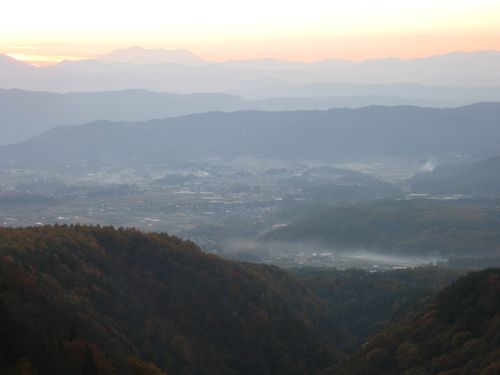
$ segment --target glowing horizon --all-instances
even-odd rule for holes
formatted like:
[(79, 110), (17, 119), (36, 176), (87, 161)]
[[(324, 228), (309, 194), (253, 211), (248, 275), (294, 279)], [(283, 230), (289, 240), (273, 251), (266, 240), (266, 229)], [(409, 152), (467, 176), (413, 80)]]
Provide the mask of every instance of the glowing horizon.
[(283, 1), (277, 0), (270, 2), (256, 0), (251, 3), (226, 0), (216, 0), (209, 2), (190, 0), (175, 4), (153, 0), (144, 0), (140, 3), (121, 0), (70, 2), (60, 0), (26, 1), (4, 3), (0, 19), (0, 52), (36, 65), (52, 64), (67, 59), (86, 59), (105, 54), (113, 50), (138, 45), (146, 48), (187, 49), (207, 60), (216, 62), (231, 59), (277, 58), (287, 60), (312, 61), (330, 58), (338, 58), (356, 61), (384, 57), (415, 58), (457, 51), (500, 50), (500, 3), (496, 0), (442, 0), (438, 2), (429, 0), (382, 0), (375, 2), (368, 0), (353, 0), (348, 3), (336, 0)]

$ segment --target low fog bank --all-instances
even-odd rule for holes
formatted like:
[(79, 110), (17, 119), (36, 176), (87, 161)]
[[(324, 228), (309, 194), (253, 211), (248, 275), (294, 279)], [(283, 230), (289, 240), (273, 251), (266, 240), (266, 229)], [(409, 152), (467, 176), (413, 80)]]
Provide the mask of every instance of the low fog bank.
[(246, 239), (231, 239), (221, 243), (219, 248), (215, 252), (220, 255), (229, 258), (252, 262), (273, 264), (281, 267), (288, 268), (308, 266), (319, 267), (334, 267), (339, 269), (358, 268), (374, 271), (382, 271), (396, 269), (412, 268), (425, 265), (445, 265), (449, 258), (439, 254), (413, 255), (406, 255), (365, 248), (345, 248), (326, 246), (317, 241), (289, 242), (265, 242)]
[(342, 270), (353, 268), (363, 269), (373, 272), (377, 272), (433, 265), (445, 268), (461, 270), (473, 270), (494, 267), (500, 267), (500, 255), (469, 255), (445, 256), (437, 252), (415, 255), (397, 254), (394, 250), (385, 252), (378, 249), (362, 248), (343, 248), (327, 246), (316, 241), (290, 242), (277, 242), (267, 243), (246, 239), (229, 239), (220, 244), (217, 250), (211, 250), (224, 257), (244, 261), (270, 264), (285, 268), (310, 267), (335, 268)]

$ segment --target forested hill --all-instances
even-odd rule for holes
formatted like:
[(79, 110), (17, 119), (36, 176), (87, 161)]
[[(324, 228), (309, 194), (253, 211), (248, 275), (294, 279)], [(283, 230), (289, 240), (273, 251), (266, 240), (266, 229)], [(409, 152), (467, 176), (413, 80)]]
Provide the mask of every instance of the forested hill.
[(194, 244), (163, 234), (143, 234), (135, 230), (79, 226), (51, 226), (38, 228), (12, 229), (0, 228), (0, 373), (71, 374), (158, 374), (162, 372), (174, 374), (298, 374), (317, 373), (331, 362), (333, 350), (322, 338), (314, 324), (324, 309), (322, 302), (308, 291), (294, 278), (274, 267), (238, 263), (202, 253)]
[[(76, 225), (10, 229), (0, 227), (0, 374), (258, 374), (322, 374), (342, 368), (349, 374), (362, 373), (368, 367), (383, 373), (415, 364), (419, 368), (448, 368), (447, 353), (451, 353), (450, 363), (462, 363), (470, 368), (487, 368), (498, 349), (499, 271), (473, 274), (440, 294), (435, 303), (426, 309), (421, 309), (437, 291), (457, 278), (458, 273), (431, 267), (374, 274), (359, 270), (301, 269), (289, 274), (275, 267), (234, 262), (203, 253), (192, 243), (164, 234), (144, 234), (133, 229), (81, 226)], [(347, 362), (342, 359), (357, 349), (371, 335), (385, 328), (382, 334), (368, 339), (369, 345)], [(441, 356), (437, 367), (428, 363), (429, 352), (436, 352)], [(408, 321), (408, 315), (418, 317)]]
[(360, 375), (365, 374), (478, 374), (491, 375), (500, 374), (500, 269), (492, 269), (469, 274), (442, 291), (428, 307), (412, 319), (393, 325), (374, 337), (355, 355), (340, 368), (335, 369), (332, 374)]
[(500, 158), (499, 156), (473, 163), (461, 163), (439, 166), (431, 172), (426, 172), (420, 173), (410, 178), (408, 182), (412, 187), (413, 191), (423, 193), (454, 194), (466, 194), (476, 196), (484, 196), (488, 197), (500, 195)]
[(497, 120), (500, 116), (500, 103), (484, 103), (460, 108), (440, 109), (405, 106), (391, 107), (375, 106), (356, 109), (334, 109), (326, 111), (299, 111), (277, 112), (244, 111), (230, 113), (212, 112), (152, 121), (132, 123), (102, 121), (80, 126), (57, 127), (19, 144), (0, 147), (0, 166), (32, 166), (43, 167), (85, 163), (139, 163), (207, 160), (211, 158), (239, 158), (243, 157), (285, 160), (306, 160), (328, 162), (351, 160), (363, 160), (376, 157), (398, 157), (410, 155), (434, 155), (450, 153), (487, 157), (500, 154), (500, 131)]
[(343, 250), (361, 250), (392, 254), (415, 256), (437, 255), (442, 256), (500, 256), (500, 211), (498, 207), (488, 207), (473, 203), (437, 201), (422, 199), (387, 201), (376, 201), (367, 203), (342, 205), (312, 211), (293, 221), (287, 226), (276, 229), (264, 235), (263, 239), (269, 243), (277, 242), (292, 243), (297, 242), (314, 243)]

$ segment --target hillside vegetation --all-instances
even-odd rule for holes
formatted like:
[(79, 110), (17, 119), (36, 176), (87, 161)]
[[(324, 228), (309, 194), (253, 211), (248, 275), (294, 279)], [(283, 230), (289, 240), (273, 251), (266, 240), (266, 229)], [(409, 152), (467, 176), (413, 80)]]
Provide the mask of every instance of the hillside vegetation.
[(315, 329), (314, 322), (323, 309), (321, 301), (290, 276), (276, 268), (226, 261), (203, 253), (192, 243), (162, 234), (143, 234), (134, 230), (78, 226), (70, 227), (50, 227), (19, 229), (0, 228), (0, 373), (10, 373), (13, 369), (32, 368), (39, 374), (112, 373), (151, 374), (166, 371), (170, 374), (295, 374), (316, 373), (332, 361), (332, 349)]
[(500, 157), (494, 157), (474, 163), (461, 163), (439, 166), (431, 172), (421, 173), (417, 174), (408, 181), (411, 185), (414, 191), (418, 192), (440, 194), (464, 194), (478, 196), (500, 196)]
[(467, 275), (442, 291), (429, 306), (412, 318), (391, 326), (368, 341), (366, 345), (340, 368), (332, 370), (332, 374), (452, 374), (475, 374), (492, 375), (500, 373), (500, 269), (490, 269)]
[[(304, 268), (287, 273), (275, 267), (230, 261), (203, 253), (192, 243), (162, 233), (145, 234), (133, 229), (120, 229), (76, 225), (9, 229), (0, 227), (0, 374), (316, 374), (341, 369), (364, 371), (364, 357), (358, 362), (345, 358), (368, 339), (369, 345), (389, 345), (374, 335), (382, 330), (381, 336), (414, 326), (425, 327), (419, 319), (430, 309), (438, 309), (437, 320), (431, 320), (431, 333), (437, 332), (443, 344), (435, 349), (435, 341), (423, 341), (418, 366), (422, 366), (429, 351), (446, 354), (451, 340), (455, 344), (480, 338), (479, 347), (472, 341), (464, 355), (473, 368), (487, 368), (498, 347), (496, 314), (499, 310), (498, 272), (469, 277), (441, 293), (433, 305), (428, 303), (438, 290), (452, 283), (460, 273), (429, 267), (372, 274), (366, 271)], [(391, 347), (371, 369), (404, 368), (392, 354)], [(393, 340), (421, 340), (423, 333), (409, 339), (410, 331), (407, 335), (398, 336)]]
[(315, 242), (341, 250), (360, 250), (414, 256), (436, 255), (441, 256), (465, 255), (469, 256), (500, 255), (500, 210), (493, 205), (486, 207), (482, 205), (454, 203), (437, 204), (432, 200), (411, 200), (407, 201), (384, 201), (361, 204), (344, 205), (313, 211), (295, 220), (291, 224), (268, 233), (263, 237), (266, 242), (297, 242), (304, 241)]

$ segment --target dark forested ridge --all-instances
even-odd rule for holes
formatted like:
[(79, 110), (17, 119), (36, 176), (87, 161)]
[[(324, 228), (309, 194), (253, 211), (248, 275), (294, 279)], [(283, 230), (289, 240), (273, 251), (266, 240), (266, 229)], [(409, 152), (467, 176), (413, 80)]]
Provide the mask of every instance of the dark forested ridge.
[(351, 269), (343, 271), (329, 268), (313, 268), (305, 267), (289, 271), (295, 276), (300, 278), (306, 287), (325, 302), (328, 308), (328, 316), (323, 322), (324, 332), (332, 332), (336, 336), (330, 338), (346, 353), (352, 352), (365, 342), (367, 338), (392, 323), (402, 320), (413, 312), (417, 311), (439, 290), (447, 286), (461, 274), (456, 271), (445, 270), (434, 267), (422, 267), (411, 270), (399, 270), (373, 273), (357, 269)]
[(131, 123), (101, 121), (81, 126), (57, 127), (20, 144), (0, 147), (0, 166), (32, 166), (42, 167), (84, 163), (144, 163), (206, 160), (212, 158), (251, 158), (332, 162), (380, 157), (399, 157), (405, 155), (433, 155), (455, 153), (480, 157), (487, 157), (500, 154), (500, 129), (496, 121), (500, 116), (500, 103), (483, 103), (464, 107), (444, 109), (405, 106), (391, 107), (375, 106), (356, 109), (334, 109), (326, 111), (299, 111), (277, 112), (244, 111), (229, 113), (213, 112), (145, 122)]
[(134, 230), (118, 230), (85, 226), (57, 227), (0, 230), (0, 353), (1, 373), (32, 367), (40, 374), (113, 373), (150, 374), (166, 371), (170, 374), (293, 374), (316, 373), (332, 360), (332, 347), (323, 340), (313, 324), (323, 309), (321, 301), (290, 276), (276, 268), (227, 261), (201, 253), (195, 245), (163, 234), (143, 234)]
[(331, 374), (347, 374), (351, 375), (372, 374), (476, 374), (492, 375), (500, 373), (500, 269), (490, 269), (467, 275), (442, 291), (429, 306), (412, 318), (392, 326), (370, 339), (364, 347), (339, 368), (334, 369)]
[(313, 211), (295, 220), (289, 225), (267, 233), (263, 238), (269, 242), (295, 242), (304, 241), (315, 242), (342, 250), (363, 250), (402, 255), (419, 256), (435, 255), (442, 256), (471, 256), (500, 255), (500, 211), (494, 202), (453, 202), (413, 199), (415, 200), (383, 201), (344, 205)]
[[(436, 292), (457, 278), (459, 272), (427, 267), (374, 274), (362, 270), (300, 269), (287, 273), (275, 267), (230, 261), (201, 252), (193, 243), (163, 234), (145, 234), (132, 229), (119, 229), (76, 225), (10, 229), (0, 227), (0, 374), (266, 374), (320, 374), (338, 366), (370, 336), (384, 329), (393, 329), (391, 324), (408, 325), (408, 316), (418, 314)], [(439, 298), (441, 311), (447, 311), (446, 319), (454, 319), (457, 311), (468, 309), (455, 298)], [(488, 319), (497, 306), (488, 302), (486, 312), (473, 310), (473, 316)], [(499, 295), (496, 290), (479, 294), (490, 301)], [(478, 353), (478, 366), (490, 366)], [(466, 299), (471, 305), (482, 300)], [(492, 344), (484, 348), (485, 352), (493, 348)]]

